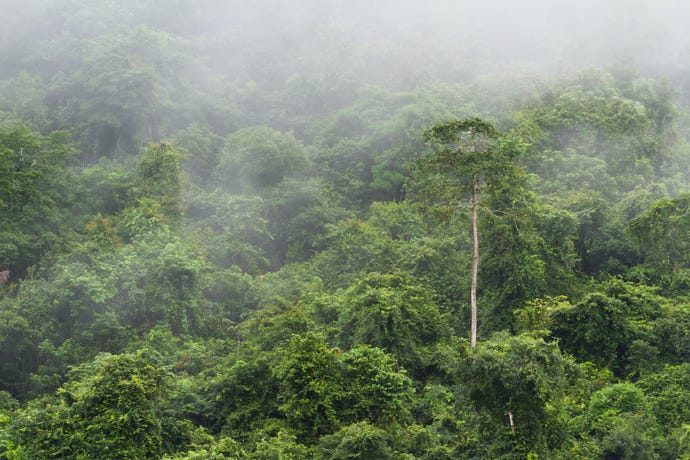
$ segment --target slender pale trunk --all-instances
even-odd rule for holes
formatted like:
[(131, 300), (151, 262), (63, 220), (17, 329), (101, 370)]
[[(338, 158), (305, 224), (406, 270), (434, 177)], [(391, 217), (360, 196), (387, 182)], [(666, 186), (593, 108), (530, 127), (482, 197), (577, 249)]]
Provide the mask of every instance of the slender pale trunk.
[(471, 202), (472, 233), (473, 241), (472, 275), (471, 284), (471, 347), (475, 349), (477, 338), (477, 283), (479, 252), (479, 243), (477, 219), (477, 206), (478, 180), (475, 176), (472, 181)]

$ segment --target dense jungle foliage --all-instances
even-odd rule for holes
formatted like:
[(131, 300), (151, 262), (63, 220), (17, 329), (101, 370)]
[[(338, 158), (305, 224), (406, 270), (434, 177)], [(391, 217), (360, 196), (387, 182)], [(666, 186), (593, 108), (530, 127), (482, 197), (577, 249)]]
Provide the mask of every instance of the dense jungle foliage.
[[(690, 121), (686, 116), (690, 77), (651, 78), (625, 63), (550, 72), (518, 68), (496, 72), (477, 55), (449, 43), (446, 56), (427, 52), (422, 42), (390, 39), (372, 28), (322, 19), (326, 5), (300, 1), (275, 13), (277, 2), (224, 2), (222, 11), (208, 1), (98, 1), (52, 0), (18, 2), (0, 31), (0, 459), (471, 459), (690, 459)], [(471, 198), (475, 191), (479, 246), (477, 284), (478, 342), (470, 346), (473, 240)], [(490, 140), (469, 140), (463, 131), (447, 131), (452, 120), (468, 120), (492, 130)], [(257, 19), (274, 14), (272, 27), (256, 28)]]

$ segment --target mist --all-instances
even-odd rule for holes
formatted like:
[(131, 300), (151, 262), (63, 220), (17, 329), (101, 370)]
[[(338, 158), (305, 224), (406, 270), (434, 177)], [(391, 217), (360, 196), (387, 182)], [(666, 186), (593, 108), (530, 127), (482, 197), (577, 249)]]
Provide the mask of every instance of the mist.
[[(348, 55), (332, 56), (335, 51), (360, 52), (371, 68), (383, 65), (386, 70), (397, 71), (376, 60), (405, 60), (410, 64), (427, 65), (431, 62), (475, 72), (497, 65), (522, 64), (551, 68), (562, 66), (573, 68), (607, 65), (613, 60), (626, 60), (644, 72), (661, 76), (679, 71), (690, 44), (684, 28), (690, 18), (690, 9), (680, 1), (665, 0), (659, 1), (630, 0), (620, 1), (540, 1), (506, 2), (497, 0), (481, 2), (438, 0), (432, 2), (387, 0), (375, 2), (333, 0), (328, 2), (309, 1), (261, 0), (256, 2), (203, 0), (198, 2), (115, 2), (96, 8), (85, 3), (69, 1), (41, 2), (37, 1), (19, 2), (4, 0), (5, 16), (2, 33), (2, 56), (4, 63), (12, 56), (20, 60), (27, 57), (16, 55), (16, 50), (30, 50), (65, 35), (85, 40), (123, 28), (149, 25), (182, 37), (204, 38), (207, 49), (196, 50), (202, 55), (226, 61), (240, 58), (247, 67), (258, 66), (263, 56), (256, 49), (274, 48), (272, 57), (281, 56), (271, 64), (280, 65), (282, 60), (301, 60), (318, 56), (347, 62)], [(222, 56), (219, 47), (234, 54)], [(330, 67), (326, 59), (324, 71)]]
[[(0, 31), (0, 110), (12, 114), (45, 134), (57, 129), (70, 131), (86, 165), (102, 157), (126, 156), (140, 151), (148, 142), (172, 137), (197, 122), (220, 137), (240, 129), (263, 124), (292, 133), (308, 145), (319, 135), (311, 121), (333, 116), (356, 101), (370, 86), (393, 92), (446, 91), (455, 105), (446, 116), (474, 113), (492, 118), (540, 100), (555, 82), (569, 79), (585, 69), (599, 69), (620, 79), (642, 77), (668, 84), (681, 106), (690, 99), (690, 82), (683, 68), (690, 57), (690, 38), (684, 29), (690, 20), (690, 9), (679, 1), (561, 1), (529, 0), (521, 2), (419, 1), (272, 0), (248, 1), (117, 1), (97, 5), (72, 0), (4, 1), (5, 21)], [(366, 109), (367, 101), (360, 102), (359, 111)]]
[(688, 438), (690, 389), (690, 45), (690, 8), (679, 0), (486, 0), (0, 0), (0, 337), (0, 458), (497, 458), (690, 458)]
[[(684, 28), (690, 18), (690, 9), (679, 1), (538, 1), (510, 2), (496, 1), (478, 2), (441, 0), (432, 2), (402, 1), (360, 2), (288, 2), (284, 1), (260, 2), (252, 8), (207, 6), (219, 20), (218, 31), (222, 31), (224, 20), (236, 24), (250, 36), (261, 37), (286, 47), (286, 58), (303, 59), (313, 55), (331, 55), (334, 40), (349, 51), (361, 53), (370, 71), (383, 66), (382, 71), (399, 72), (395, 65), (404, 62), (413, 67), (435, 65), (473, 76), (506, 65), (526, 65), (548, 70), (611, 65), (612, 61), (625, 61), (646, 74), (660, 77), (675, 75), (682, 67), (683, 58), (687, 58), (690, 43)], [(230, 43), (237, 39), (230, 33), (224, 37)], [(346, 62), (347, 54), (338, 57)]]

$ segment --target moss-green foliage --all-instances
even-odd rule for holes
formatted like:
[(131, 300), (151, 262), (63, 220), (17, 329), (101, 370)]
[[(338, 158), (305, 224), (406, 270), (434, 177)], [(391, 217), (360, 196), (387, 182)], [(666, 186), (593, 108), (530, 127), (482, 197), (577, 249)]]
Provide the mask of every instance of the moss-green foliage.
[(138, 200), (148, 199), (153, 200), (159, 204), (161, 212), (166, 220), (171, 223), (176, 223), (181, 219), (182, 211), (180, 200), (182, 193), (182, 180), (179, 154), (168, 145), (163, 143), (149, 145), (141, 158), (137, 167), (133, 187), (134, 198)]
[(10, 276), (24, 277), (28, 267), (38, 262), (53, 245), (65, 244), (70, 220), (60, 209), (69, 199), (68, 191), (71, 173), (67, 167), (74, 157), (75, 151), (69, 143), (69, 135), (65, 132), (54, 132), (48, 136), (44, 136), (21, 125), (16, 126), (0, 122), (0, 216), (2, 223), (0, 230), (0, 260), (3, 265), (12, 267)]
[(649, 405), (643, 392), (633, 384), (626, 382), (609, 386), (593, 394), (588, 408), (584, 417), (585, 425), (585, 433), (598, 441), (595, 452), (603, 458), (617, 457), (622, 458), (658, 458), (659, 442), (658, 438), (659, 428), (654, 417), (649, 411)]
[(156, 458), (161, 454), (162, 435), (156, 409), (155, 401), (162, 387), (163, 373), (142, 355), (100, 355), (92, 363), (86, 364), (75, 370), (73, 379), (61, 389), (57, 398), (44, 397), (13, 416), (11, 428), (16, 437), (17, 448), (30, 458), (49, 456), (80, 458), (98, 457), (105, 458)]
[(409, 407), (413, 399), (414, 392), (411, 379), (403, 372), (398, 371), (395, 359), (379, 348), (359, 346), (344, 353), (327, 349), (321, 337), (308, 335), (304, 338), (295, 337), (286, 350), (290, 356), (280, 367), (277, 374), (281, 386), (279, 398), (286, 402), (279, 407), (290, 427), (296, 430), (298, 437), (308, 444), (314, 440), (316, 435), (333, 433), (338, 428), (361, 420), (383, 428), (400, 423), (408, 423), (410, 419)]
[(574, 374), (573, 362), (561, 353), (556, 344), (550, 343), (524, 335), (516, 336), (499, 335), (482, 344), (466, 358), (460, 377), (464, 382), (470, 400), (485, 417), (485, 434), (490, 438), (482, 440), (488, 456), (500, 459), (509, 452), (513, 454), (542, 454), (558, 448), (565, 442), (565, 421), (562, 416), (563, 398)]
[(286, 178), (300, 173), (306, 169), (307, 159), (305, 149), (293, 135), (278, 132), (266, 126), (260, 126), (240, 130), (228, 136), (220, 153), (216, 179), (221, 186), (230, 191), (243, 193), (262, 192), (277, 185)]
[[(378, 28), (339, 22), (326, 2), (258, 2), (250, 8), (237, 2), (145, 1), (89, 2), (28, 0), (9, 2), (0, 39), (0, 459), (99, 458), (236, 459), (690, 458), (690, 289), (688, 195), (690, 180), (685, 77), (672, 76), (675, 88), (622, 68), (564, 71), (557, 77), (511, 69), (494, 74), (449, 43), (442, 55), (427, 52), (419, 39), (394, 39)], [(478, 276), (479, 344), (468, 348), (472, 235), (467, 203), (474, 177), (479, 187), (480, 268)], [(277, 16), (270, 27), (255, 26)]]
[(390, 459), (395, 458), (394, 453), (390, 448), (386, 432), (370, 425), (365, 422), (350, 425), (340, 430), (335, 434), (323, 437), (315, 458), (324, 459), (341, 459), (364, 458)]
[(686, 193), (671, 199), (662, 199), (656, 202), (648, 209), (636, 216), (630, 223), (630, 229), (636, 240), (647, 262), (659, 272), (674, 273), (687, 268), (690, 262), (688, 255), (690, 248), (688, 238), (688, 230), (690, 226), (690, 215), (689, 210), (690, 196)]
[(337, 326), (340, 331), (339, 343), (348, 348), (354, 345), (367, 344), (382, 348), (395, 356), (404, 367), (420, 375), (429, 364), (431, 348), (434, 344), (447, 334), (447, 325), (432, 300), (431, 292), (418, 285), (410, 277), (403, 274), (384, 275), (371, 272), (355, 282), (350, 288), (334, 299), (340, 306), (340, 313)]

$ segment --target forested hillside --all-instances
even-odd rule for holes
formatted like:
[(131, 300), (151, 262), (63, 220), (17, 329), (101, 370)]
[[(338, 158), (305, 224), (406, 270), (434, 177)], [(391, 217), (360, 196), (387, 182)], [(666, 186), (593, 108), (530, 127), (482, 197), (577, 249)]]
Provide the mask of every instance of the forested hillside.
[(625, 16), (614, 10), (589, 21), (595, 2), (584, 2), (579, 24), (555, 15), (555, 7), (535, 1), (513, 14), (492, 4), (472, 13), (447, 0), (424, 9), (415, 2), (118, 0), (113, 2), (10, 0), (0, 30), (0, 459), (491, 459), (690, 459), (690, 76), (679, 61), (688, 57), (679, 22), (667, 22), (664, 43), (652, 39), (663, 19), (653, 7)]

